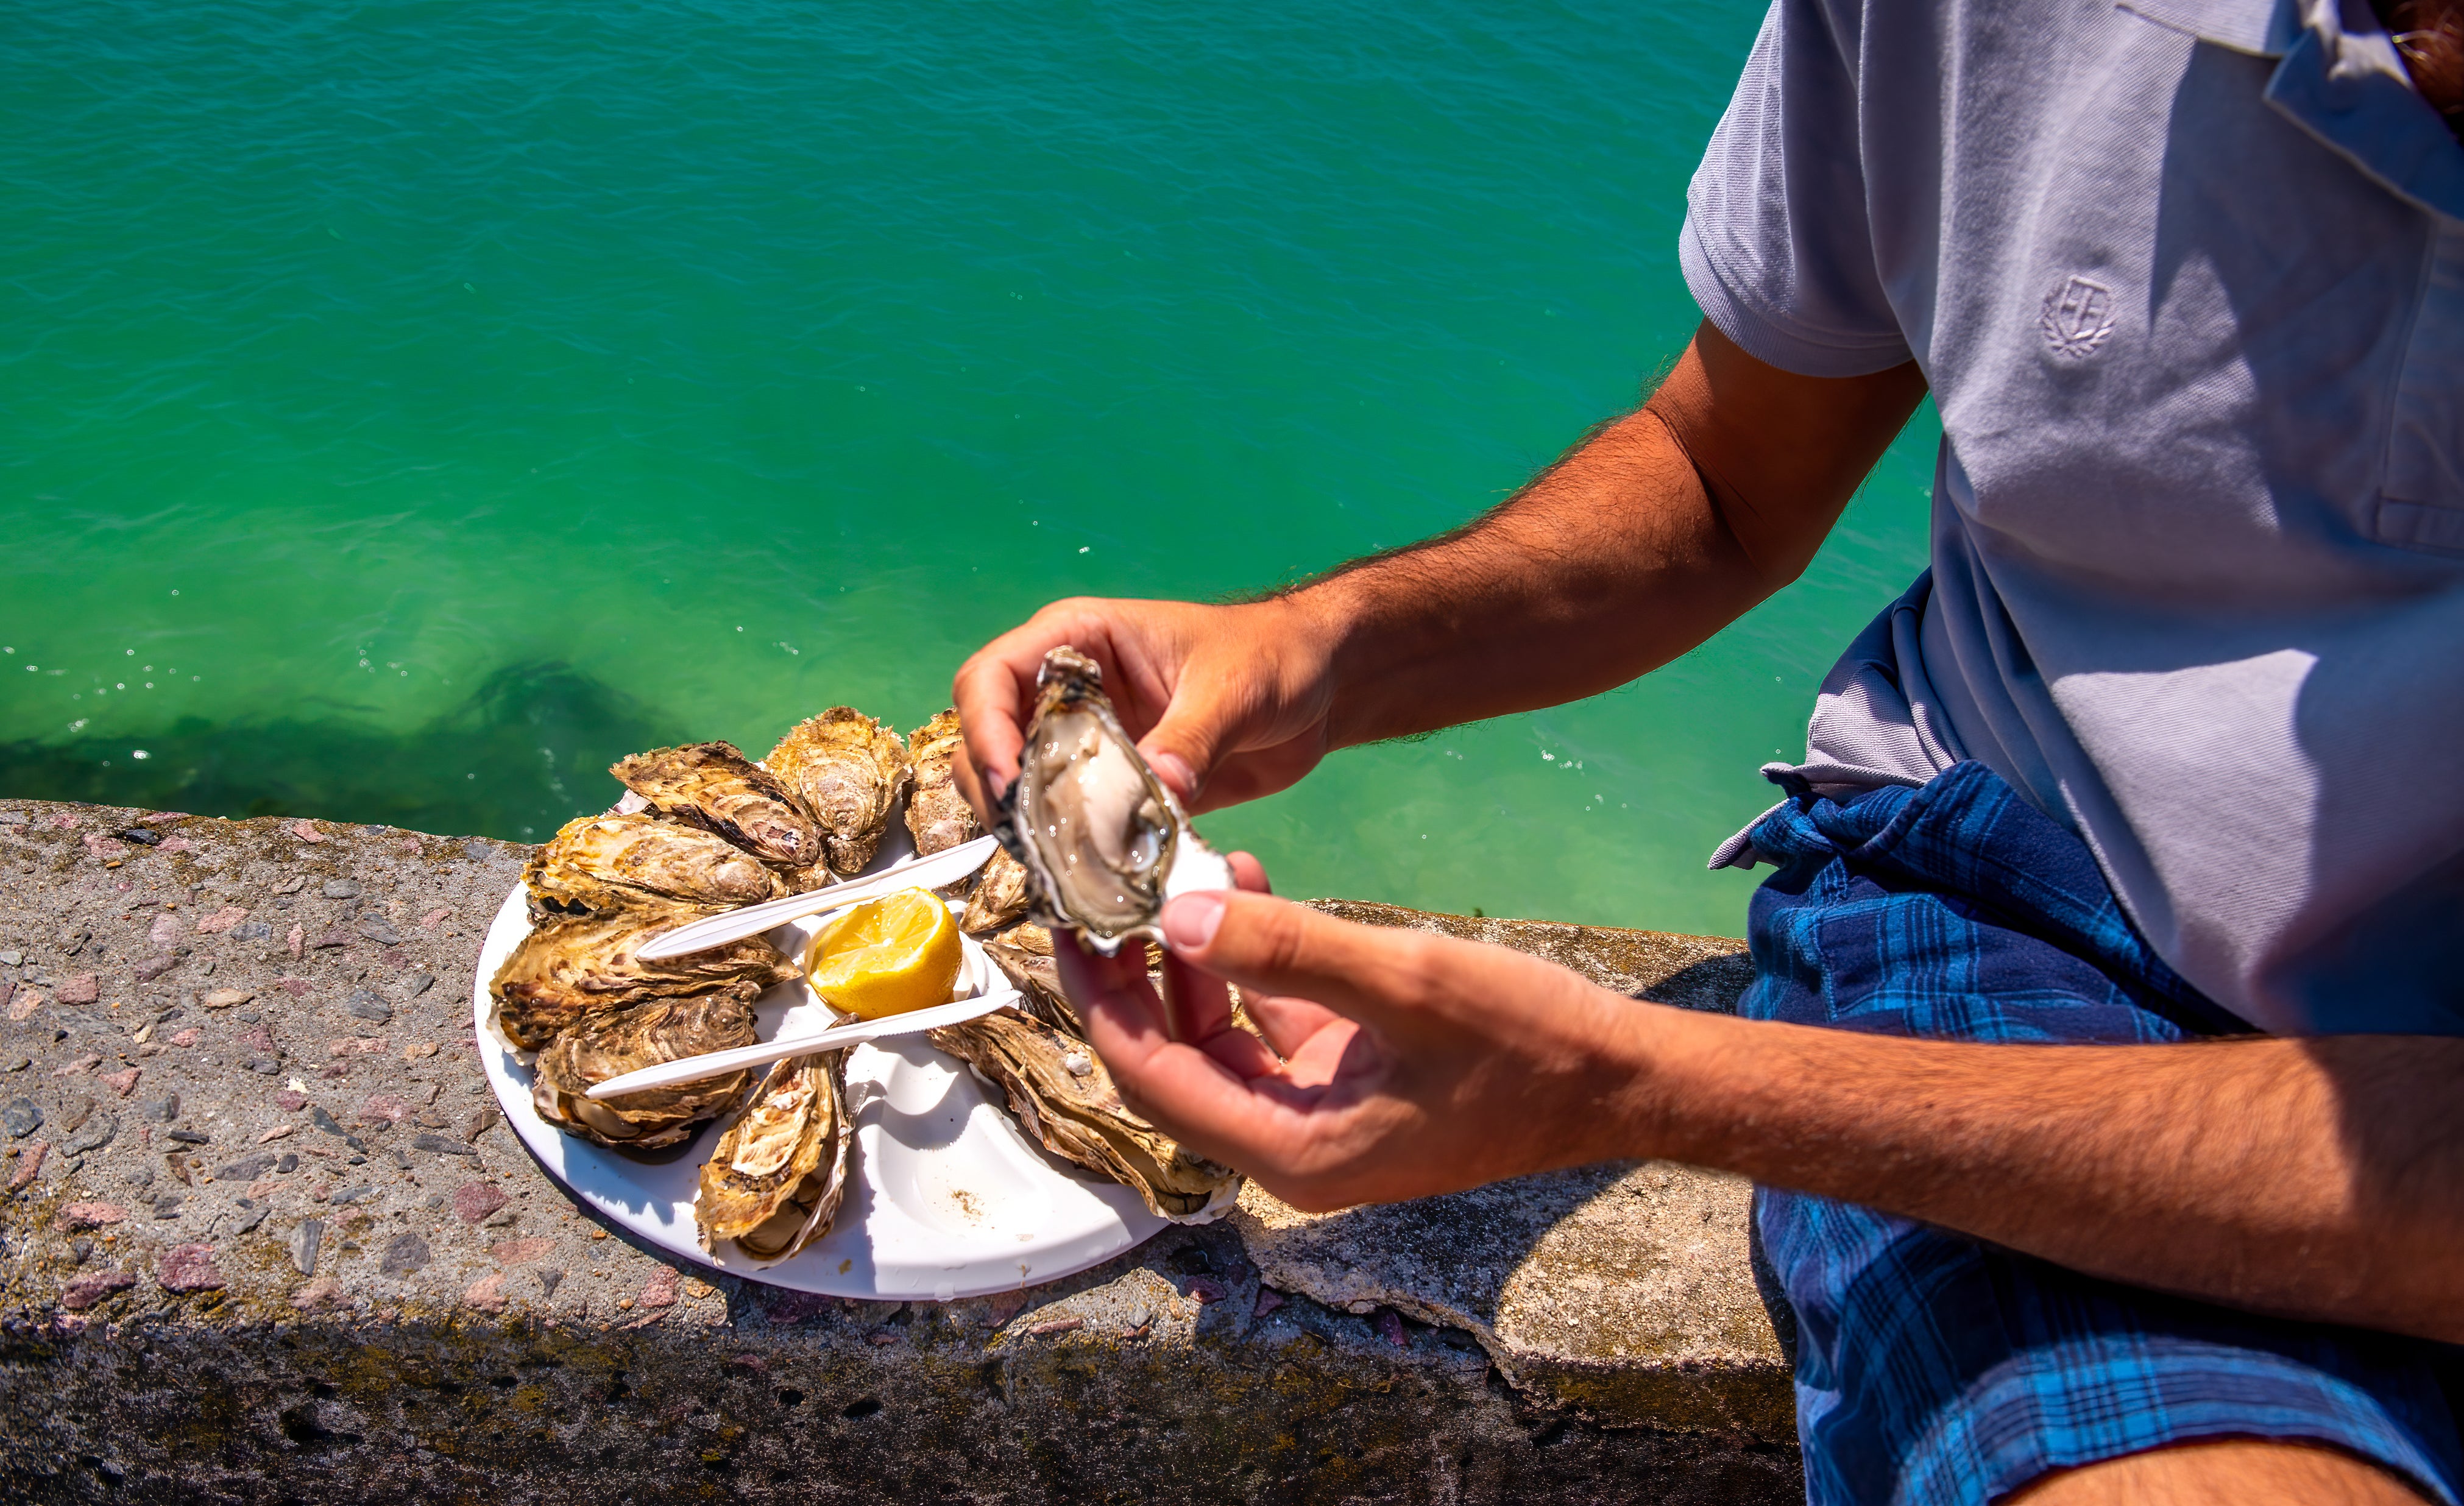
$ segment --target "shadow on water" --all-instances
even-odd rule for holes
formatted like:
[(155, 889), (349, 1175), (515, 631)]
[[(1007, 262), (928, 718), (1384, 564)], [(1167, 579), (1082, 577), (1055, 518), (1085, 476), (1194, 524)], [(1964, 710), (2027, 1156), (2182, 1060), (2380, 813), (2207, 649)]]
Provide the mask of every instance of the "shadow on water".
[[(344, 718), (212, 722), (191, 717), (143, 735), (0, 742), (0, 795), (177, 810), (224, 817), (292, 815), (389, 824), (425, 831), (538, 840), (577, 813), (605, 809), (622, 792), (605, 768), (628, 753), (681, 740), (665, 717), (617, 688), (555, 662), (509, 666), (493, 673), (463, 706), (420, 729), (390, 732)], [(134, 762), (128, 753), (139, 746), (150, 756)]]

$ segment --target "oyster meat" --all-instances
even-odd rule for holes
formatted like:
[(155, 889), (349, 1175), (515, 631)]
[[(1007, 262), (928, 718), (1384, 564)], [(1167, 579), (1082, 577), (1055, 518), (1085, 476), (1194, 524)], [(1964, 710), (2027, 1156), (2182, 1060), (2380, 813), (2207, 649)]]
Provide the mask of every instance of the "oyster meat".
[(756, 993), (798, 977), (796, 966), (757, 936), (674, 958), (652, 962), (638, 957), (641, 946), (665, 930), (715, 912), (709, 908), (657, 901), (602, 916), (555, 917), (535, 927), (497, 971), (490, 986), (498, 1032), (519, 1050), (542, 1050), (563, 1030), (592, 1016), (651, 999), (712, 993), (738, 980), (754, 984)]
[(718, 1243), (733, 1240), (745, 1255), (764, 1263), (786, 1258), (826, 1232), (844, 1194), (852, 1128), (844, 1108), (843, 1052), (825, 1052), (774, 1064), (743, 1112), (725, 1129), (709, 1162), (702, 1168), (694, 1213), (703, 1246), (716, 1255)]
[(783, 782), (726, 742), (709, 742), (633, 754), (612, 766), (610, 772), (664, 817), (710, 831), (769, 864), (784, 868), (804, 868), (823, 859), (823, 834), (811, 815)]
[(913, 778), (907, 748), (888, 726), (849, 708), (837, 706), (796, 726), (766, 756), (763, 763), (819, 820), (829, 869), (841, 875), (857, 875), (872, 861), (889, 827), (892, 807)]
[(997, 849), (977, 877), (960, 922), (961, 929), (973, 935), (998, 930), (1023, 916), (1028, 906), (1026, 869), (1004, 848)]
[(954, 765), (965, 753), (959, 720), (955, 709), (945, 709), (910, 734), (907, 745), (914, 779), (905, 818), (919, 857), (942, 851), (983, 835), (976, 814), (956, 784)]
[(559, 1034), (536, 1060), (532, 1100), (541, 1118), (568, 1133), (619, 1149), (647, 1151), (675, 1145), (690, 1137), (696, 1125), (730, 1109), (752, 1079), (750, 1071), (595, 1102), (584, 1096), (591, 1086), (626, 1073), (692, 1056), (755, 1044), (758, 1038), (752, 1003), (760, 991), (751, 980), (737, 980), (713, 993), (682, 998), (657, 999), (587, 1019)]
[(785, 884), (753, 856), (705, 829), (642, 815), (607, 815), (571, 820), (536, 852), (523, 873), (534, 921), (559, 914), (606, 914), (644, 902), (664, 899), (713, 906), (733, 906), (764, 901), (787, 893)]
[(928, 1032), (931, 1044), (965, 1061), (980, 1077), (1004, 1092), (1011, 1114), (1047, 1150), (1133, 1190), (1159, 1216), (1186, 1224), (1212, 1221), (1236, 1201), (1241, 1179), (1233, 1170), (1196, 1155), (1124, 1106), (1103, 1063), (1082, 1039), (1006, 1007), (978, 1020)]
[(1110, 955), (1130, 935), (1161, 941), (1158, 918), (1166, 899), (1184, 891), (1233, 887), (1229, 865), (1193, 832), (1175, 797), (1151, 770), (1122, 727), (1101, 687), (1100, 668), (1090, 660), (1066, 645), (1047, 652), (1039, 674), (1037, 702), (1000, 835), (1027, 871), (1032, 913), (1047, 924), (1077, 927), (1096, 949)]

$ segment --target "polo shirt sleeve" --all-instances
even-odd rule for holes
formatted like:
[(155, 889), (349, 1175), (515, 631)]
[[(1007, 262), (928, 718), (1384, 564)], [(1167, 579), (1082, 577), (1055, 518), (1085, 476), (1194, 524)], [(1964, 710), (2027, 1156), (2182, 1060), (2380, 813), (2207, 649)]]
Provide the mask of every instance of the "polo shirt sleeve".
[(1820, 0), (1773, 0), (1731, 101), (1691, 183), (1680, 249), (1682, 270), (1705, 316), (1750, 355), (1785, 370), (1815, 377), (1849, 377), (1883, 370), (1910, 360), (1910, 347), (1878, 272), (1865, 167), (1861, 160), (1859, 85), (1852, 60), (1855, 6), (1844, 18), (1829, 14)]

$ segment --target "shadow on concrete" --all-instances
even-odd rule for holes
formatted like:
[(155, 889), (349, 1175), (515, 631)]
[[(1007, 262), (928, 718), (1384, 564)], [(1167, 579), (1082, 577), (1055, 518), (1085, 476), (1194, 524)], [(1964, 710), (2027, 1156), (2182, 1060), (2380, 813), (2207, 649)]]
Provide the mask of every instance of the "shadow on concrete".
[[(605, 808), (622, 793), (605, 767), (627, 753), (682, 739), (664, 716), (621, 689), (557, 662), (511, 665), (492, 674), (461, 707), (419, 729), (388, 731), (341, 715), (319, 719), (285, 716), (216, 724), (191, 717), (143, 735), (0, 742), (0, 792), (8, 796), (167, 809), (231, 818), (281, 815), (387, 824), (432, 832), (539, 840), (572, 816)], [(127, 756), (138, 746), (149, 753), (142, 762)]]

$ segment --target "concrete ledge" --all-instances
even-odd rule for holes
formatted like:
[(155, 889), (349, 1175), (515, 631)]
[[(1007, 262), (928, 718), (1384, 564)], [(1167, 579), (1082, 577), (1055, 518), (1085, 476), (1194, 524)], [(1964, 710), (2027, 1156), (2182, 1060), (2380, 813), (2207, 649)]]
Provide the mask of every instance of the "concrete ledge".
[[(7, 1497), (52, 1500), (739, 1500), (1777, 1501), (1800, 1497), (1784, 1354), (1755, 1295), (1739, 1183), (1667, 1165), (1592, 1168), (1397, 1207), (1305, 1216), (1251, 1190), (1224, 1223), (1170, 1233), (1111, 1265), (1006, 1298), (938, 1304), (843, 1303), (699, 1275), (651, 1256), (577, 1210), (498, 1124), (471, 1049), (467, 980), (482, 933), (528, 850), (509, 843), (275, 818), (234, 822), (84, 806), (0, 802), (0, 1475)], [(1624, 993), (1726, 1008), (1747, 976), (1738, 943), (1323, 902), (1352, 919), (1438, 928), (1546, 954)]]

